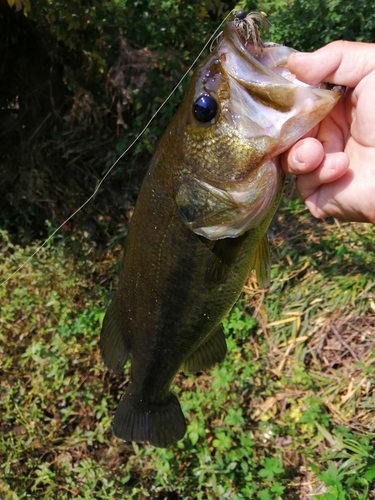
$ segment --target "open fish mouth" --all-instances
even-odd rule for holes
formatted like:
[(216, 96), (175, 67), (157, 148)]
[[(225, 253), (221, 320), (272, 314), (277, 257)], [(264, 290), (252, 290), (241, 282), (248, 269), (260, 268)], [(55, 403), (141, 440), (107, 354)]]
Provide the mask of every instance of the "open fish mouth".
[[(267, 42), (263, 43), (259, 34), (259, 30), (256, 24), (252, 23), (253, 28), (249, 32), (245, 32), (244, 28), (236, 22), (231, 22), (226, 25), (223, 32), (223, 36), (232, 46), (234, 50), (228, 55), (243, 57), (243, 62), (250, 63), (254, 69), (253, 71), (256, 76), (255, 80), (260, 84), (266, 84), (269, 78), (274, 78), (273, 84), (286, 85), (285, 81), (305, 87), (338, 91), (343, 92), (345, 87), (328, 83), (322, 82), (315, 85), (309, 85), (297, 79), (295, 75), (288, 70), (287, 61), (290, 54), (297, 51), (289, 47), (272, 42)], [(239, 81), (244, 82), (249, 81), (248, 67), (242, 65), (239, 59), (233, 67), (232, 77), (237, 77)], [(266, 25), (261, 14), (257, 13), (250, 13), (247, 17), (255, 16), (255, 20), (260, 20), (263, 25)], [(270, 68), (269, 72), (265, 71), (265, 68)], [(259, 74), (264, 75), (259, 78)], [(279, 80), (276, 75), (281, 77)]]
[(315, 85), (309, 85), (299, 80), (288, 70), (287, 63), (289, 55), (296, 50), (285, 46), (269, 42), (263, 43), (257, 38), (245, 39), (243, 30), (238, 27), (235, 22), (229, 22), (225, 27), (217, 50), (220, 58), (221, 65), (229, 80), (231, 99), (231, 113), (233, 117), (242, 117), (236, 121), (242, 123), (242, 130), (246, 136), (246, 129), (250, 140), (258, 135), (266, 135), (278, 143), (276, 148), (272, 148), (272, 156), (278, 155), (290, 147), (303, 135), (317, 124), (326, 114), (344, 91), (345, 87), (323, 83)]

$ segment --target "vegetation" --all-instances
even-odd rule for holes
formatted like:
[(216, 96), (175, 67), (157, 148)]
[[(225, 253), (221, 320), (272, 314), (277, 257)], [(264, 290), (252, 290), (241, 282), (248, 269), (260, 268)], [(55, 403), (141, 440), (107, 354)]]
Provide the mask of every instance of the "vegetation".
[[(0, 498), (103, 499), (216, 499), (305, 500), (363, 500), (375, 498), (375, 379), (375, 282), (373, 270), (375, 235), (373, 227), (312, 220), (289, 183), (282, 206), (272, 226), (272, 284), (267, 292), (258, 288), (251, 276), (240, 300), (225, 323), (229, 352), (225, 362), (211, 371), (193, 376), (179, 375), (174, 386), (189, 424), (185, 439), (166, 451), (119, 441), (111, 435), (112, 416), (128, 379), (108, 373), (99, 358), (98, 339), (103, 314), (117, 285), (123, 240), (146, 163), (187, 86), (184, 81), (128, 157), (123, 159), (90, 205), (0, 289)], [(33, 253), (40, 240), (87, 198), (105, 171), (144, 126), (234, 3), (220, 0), (171, 0), (131, 1), (0, 0), (0, 51), (6, 55), (0, 65), (0, 132), (3, 146), (0, 152), (0, 277), (6, 278)], [(375, 2), (266, 0), (255, 3), (240, 1), (237, 7), (267, 11), (273, 39), (301, 50), (311, 50), (335, 38), (375, 41)]]
[[(0, 0), (0, 53), (5, 54), (0, 63), (0, 172), (2, 195), (0, 199), (0, 224), (22, 243), (46, 235), (45, 220), (62, 221), (87, 199), (111, 164), (137, 136), (192, 63), (207, 40), (233, 7), (265, 11), (268, 16), (273, 40), (303, 50), (313, 50), (332, 40), (340, 38), (375, 41), (375, 0), (348, 3), (335, 0), (242, 0), (237, 3), (232, 0), (113, 0), (107, 2), (78, 0)], [(91, 203), (64, 229), (69, 232), (76, 226), (95, 233), (96, 240), (106, 244), (108, 233), (112, 234), (127, 221), (123, 214), (135, 203), (140, 181), (157, 142), (183, 96), (189, 79), (185, 79), (135, 146), (119, 164), (102, 187), (94, 207)]]
[[(375, 322), (375, 283), (373, 271), (375, 231), (366, 225), (339, 225), (312, 220), (288, 186), (288, 195), (273, 226), (273, 251), (272, 284), (268, 292), (258, 289), (251, 276), (242, 297), (225, 323), (229, 352), (225, 362), (211, 371), (193, 376), (179, 375), (174, 387), (188, 421), (187, 436), (175, 446), (165, 450), (120, 441), (113, 437), (111, 429), (113, 413), (127, 379), (107, 372), (100, 359), (98, 341), (101, 320), (117, 280), (122, 246), (115, 243), (110, 250), (99, 251), (87, 234), (57, 238), (0, 290), (1, 313), (0, 360), (1, 371), (0, 426), (0, 498), (107, 499), (117, 498), (200, 499), (220, 498), (299, 499), (340, 500), (375, 498), (374, 406)], [(14, 245), (2, 232), (0, 273), (5, 277), (32, 252), (32, 248)]]

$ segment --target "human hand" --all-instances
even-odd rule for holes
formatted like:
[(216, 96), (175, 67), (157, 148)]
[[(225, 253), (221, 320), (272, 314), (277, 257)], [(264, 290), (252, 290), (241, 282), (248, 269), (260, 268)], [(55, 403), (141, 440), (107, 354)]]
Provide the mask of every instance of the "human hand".
[(294, 53), (289, 57), (288, 64), (289, 70), (306, 83), (316, 84), (322, 81), (346, 86), (347, 90), (337, 105), (324, 120), (309, 133), (310, 137), (304, 138), (299, 141), (282, 156), (282, 167), (286, 173), (297, 175), (296, 188), (310, 211), (315, 217), (322, 218), (330, 216), (345, 221), (371, 222), (375, 225), (375, 44), (341, 41), (336, 41), (312, 53)]

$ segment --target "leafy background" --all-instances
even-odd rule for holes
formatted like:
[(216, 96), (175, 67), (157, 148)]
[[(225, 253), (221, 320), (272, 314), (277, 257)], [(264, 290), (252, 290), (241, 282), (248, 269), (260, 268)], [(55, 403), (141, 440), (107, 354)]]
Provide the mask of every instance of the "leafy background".
[[(304, 499), (375, 499), (374, 409), (375, 313), (373, 261), (375, 236), (372, 226), (312, 220), (297, 197), (292, 182), (287, 185), (283, 202), (271, 228), (273, 260), (271, 289), (259, 290), (252, 276), (225, 326), (230, 351), (225, 362), (211, 371), (194, 376), (179, 375), (174, 385), (189, 423), (186, 438), (167, 451), (115, 440), (111, 430), (112, 415), (127, 379), (107, 372), (100, 359), (97, 344), (103, 314), (117, 285), (123, 241), (145, 168), (160, 136), (182, 98), (188, 80), (184, 80), (127, 157), (121, 160), (94, 198), (21, 272), (0, 287), (0, 498), (98, 498), (210, 499), (215, 498)], [(0, 54), (0, 161), (0, 276), (7, 278), (55, 228), (89, 196), (105, 172), (143, 128), (231, 8), (266, 11), (273, 40), (303, 50), (312, 50), (334, 39), (375, 41), (375, 2), (305, 1), (248, 2), (198, 1), (130, 1), (2, 0), (0, 4)]]

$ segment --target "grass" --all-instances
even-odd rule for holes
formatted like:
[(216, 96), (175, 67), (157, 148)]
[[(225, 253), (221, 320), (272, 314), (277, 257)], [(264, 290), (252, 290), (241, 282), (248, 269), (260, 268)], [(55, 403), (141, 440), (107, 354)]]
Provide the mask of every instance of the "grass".
[[(162, 450), (133, 443), (123, 443), (113, 437), (111, 429), (112, 416), (127, 379), (108, 372), (100, 360), (98, 338), (104, 311), (116, 286), (121, 250), (117, 242), (106, 251), (99, 250), (86, 235), (56, 238), (14, 278), (0, 288), (1, 315), (0, 320), (0, 499), (101, 499), (237, 499), (284, 500), (293, 499), (342, 500), (375, 498), (375, 374), (375, 277), (373, 271), (375, 240), (374, 229), (368, 225), (340, 224), (313, 220), (289, 187), (290, 197), (285, 200), (271, 228), (272, 250), (272, 283), (268, 291), (260, 290), (251, 275), (241, 298), (224, 324), (229, 351), (226, 361), (209, 372), (193, 376), (179, 375), (174, 385), (189, 423), (185, 439), (170, 449)], [(0, 275), (6, 278), (33, 250), (13, 245), (6, 233), (1, 233)]]

